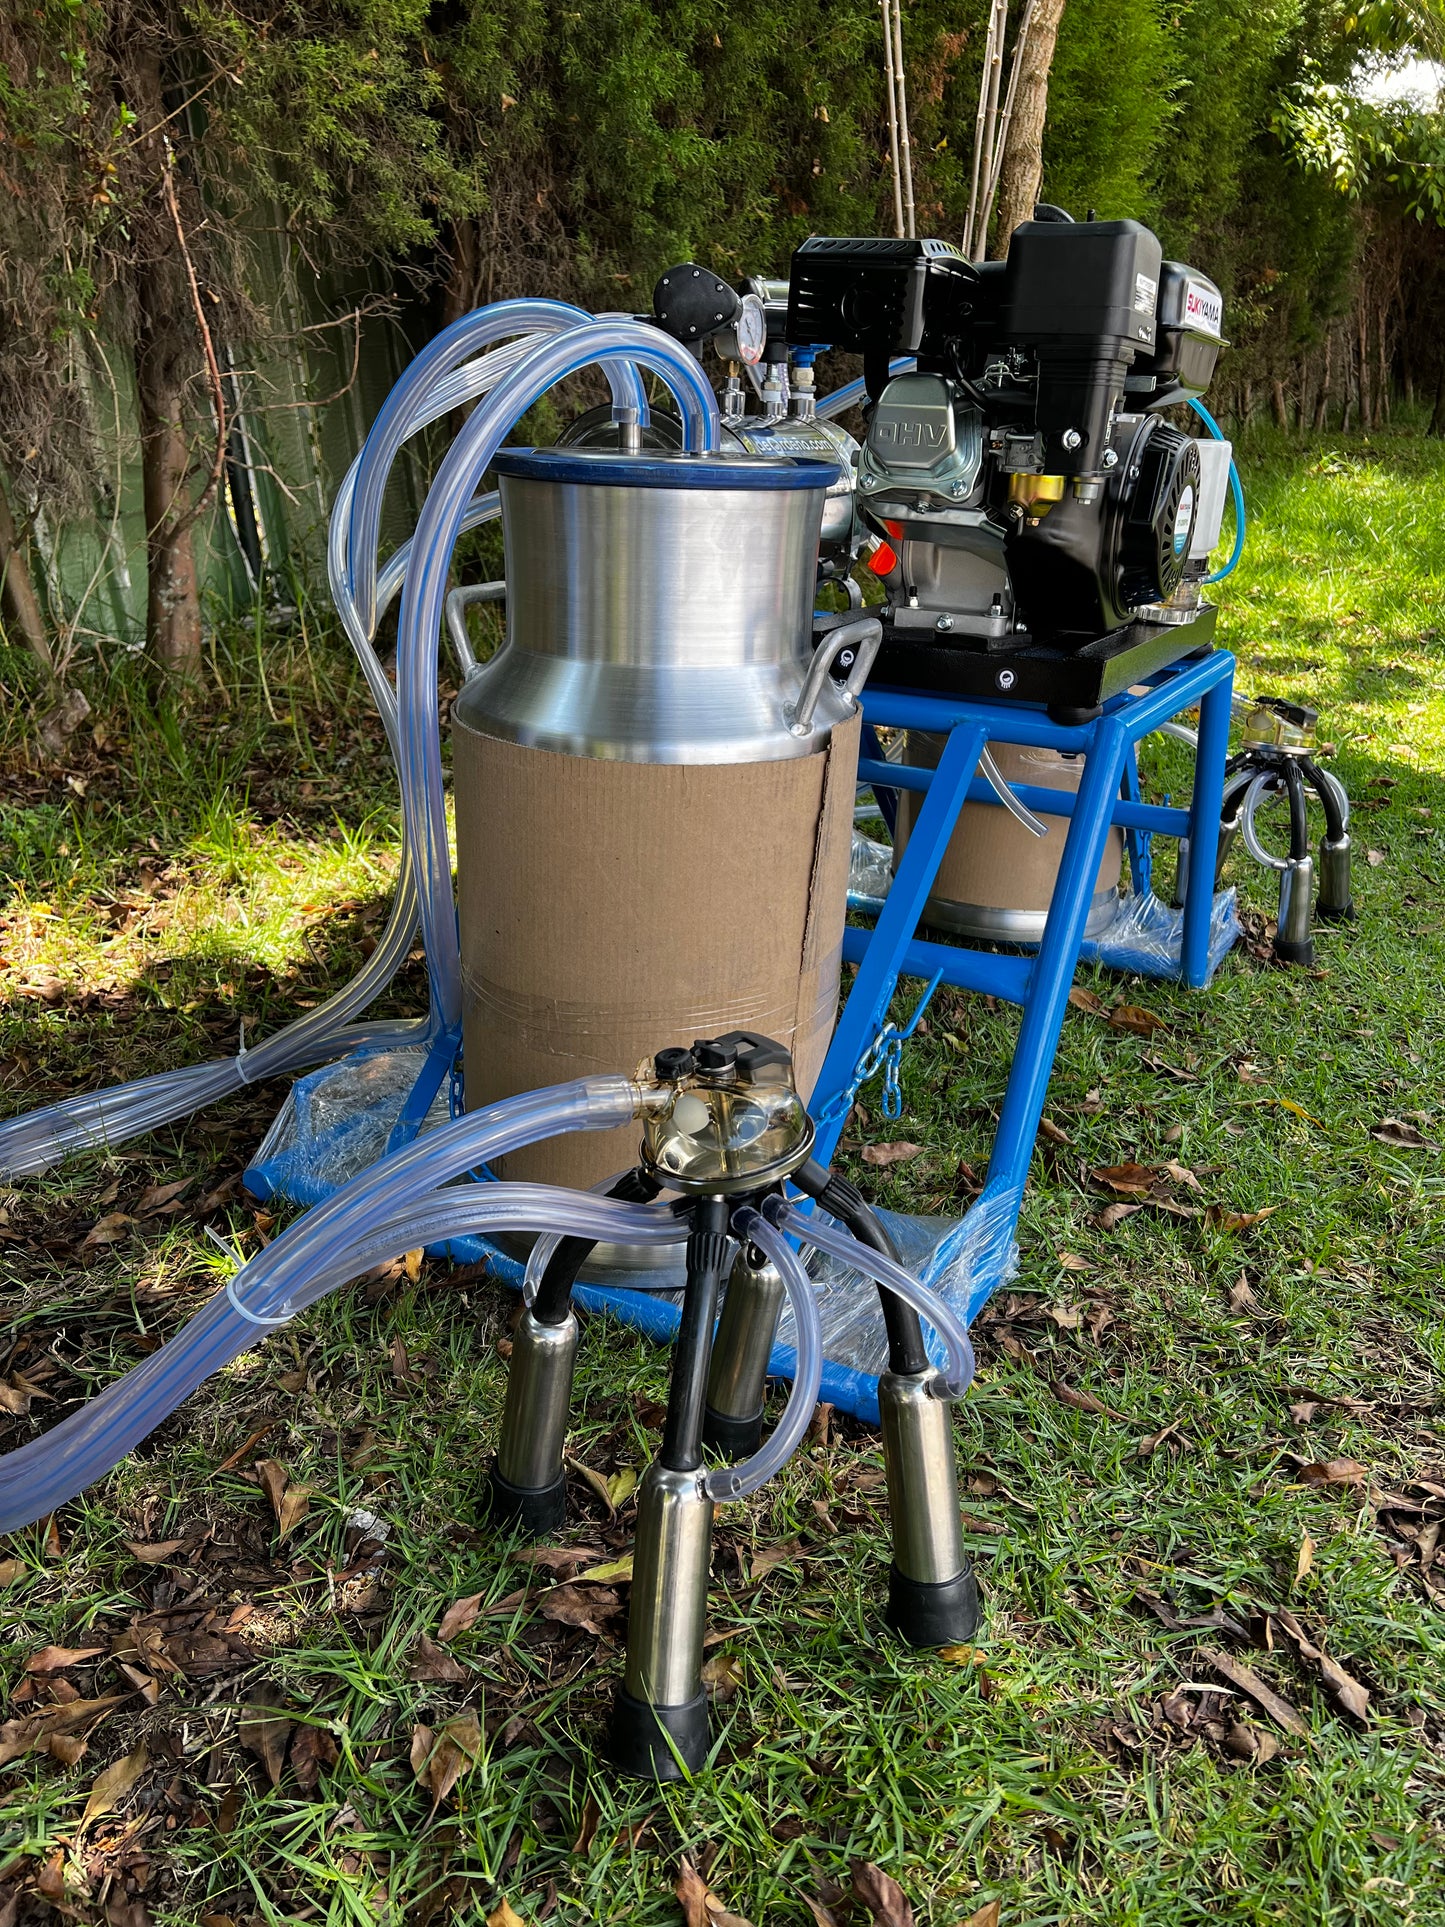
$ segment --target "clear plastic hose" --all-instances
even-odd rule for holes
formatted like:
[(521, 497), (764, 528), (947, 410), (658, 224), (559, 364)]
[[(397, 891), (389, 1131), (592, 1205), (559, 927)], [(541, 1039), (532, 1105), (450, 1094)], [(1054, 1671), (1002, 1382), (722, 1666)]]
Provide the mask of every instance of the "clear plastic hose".
[(854, 1239), (848, 1232), (819, 1216), (803, 1212), (779, 1196), (766, 1200), (763, 1209), (772, 1224), (817, 1249), (826, 1252), (878, 1282), (915, 1309), (943, 1341), (948, 1353), (947, 1369), (935, 1383), (939, 1398), (961, 1399), (973, 1379), (975, 1364), (973, 1349), (965, 1327), (937, 1293), (922, 1284), (887, 1257)]
[(593, 322), (536, 346), (471, 414), (441, 464), (418, 521), (401, 605), (397, 662), (397, 695), (401, 737), (401, 783), (409, 837), (417, 865), (419, 904), (435, 1028), (452, 1030), (461, 1020), (460, 960), (444, 802), (442, 758), (435, 711), (438, 653), (450, 561), (477, 486), (517, 417), (560, 380), (595, 362), (624, 356), (659, 375), (672, 393), (682, 416), (687, 444), (696, 452), (715, 448), (719, 429), (716, 396), (686, 348), (640, 323)]
[(511, 1099), (457, 1120), (360, 1175), (324, 1204), (313, 1208), (248, 1263), (172, 1340), (47, 1434), (0, 1459), (0, 1532), (12, 1531), (49, 1513), (111, 1469), (207, 1379), (254, 1343), (261, 1327), (283, 1321), (380, 1259), (417, 1246), (428, 1226), (435, 1236), (540, 1229), (639, 1243), (666, 1242), (680, 1229), (666, 1208), (629, 1205), (541, 1186), (473, 1185), (439, 1190), (478, 1162), (565, 1131), (614, 1128), (635, 1116), (640, 1092), (624, 1078), (592, 1078)]
[[(376, 947), (354, 979), (326, 1001), (246, 1052), (63, 1100), (0, 1124), (0, 1176), (36, 1176), (66, 1156), (101, 1145), (112, 1147), (214, 1104), (247, 1084), (312, 1066), (364, 1046), (399, 1049), (434, 1037), (443, 1026), (434, 1020), (352, 1023), (390, 982), (410, 949), (418, 919), (415, 871), (405, 824), (391, 915)], [(404, 579), (413, 545), (405, 543), (378, 574), (376, 552), (381, 498), (396, 453), (407, 438), (451, 410), (482, 395), (521, 364), (546, 335), (592, 323), (585, 311), (555, 302), (503, 303), (463, 319), (431, 345), (398, 382), (384, 410), (386, 433), (372, 436), (344, 479), (334, 504), (328, 539), (328, 571), (339, 616), (370, 688), (400, 774), (396, 696), (373, 645), (377, 622)], [(616, 400), (646, 415), (645, 395), (637, 372), (623, 361), (606, 364)], [(462, 531), (478, 526), (500, 512), (494, 492), (470, 503), (462, 519)], [(533, 331), (469, 362), (479, 347), (524, 328)], [(363, 512), (355, 507), (359, 483), (365, 483)]]
[[(395, 456), (415, 428), (416, 396), (443, 382), (467, 359), (502, 338), (539, 331), (576, 330), (595, 324), (589, 312), (555, 300), (520, 300), (498, 302), (460, 318), (420, 352), (392, 389), (374, 421), (358, 462), (358, 480), (351, 508), (347, 552), (353, 560), (374, 556), (379, 545), (382, 498)], [(640, 379), (628, 362), (609, 356), (607, 369), (616, 401), (646, 410), (645, 394)], [(351, 588), (362, 624), (369, 634), (375, 633), (376, 615), (374, 596), (362, 571), (352, 577)], [(438, 412), (459, 404), (460, 396), (445, 401)]]
[(823, 1363), (823, 1340), (813, 1284), (787, 1240), (753, 1207), (746, 1204), (734, 1212), (730, 1226), (736, 1238), (756, 1243), (780, 1272), (795, 1321), (796, 1363), (791, 1391), (781, 1419), (758, 1451), (740, 1464), (708, 1471), (703, 1483), (709, 1497), (716, 1501), (738, 1501), (756, 1491), (790, 1459), (804, 1437), (817, 1403)]

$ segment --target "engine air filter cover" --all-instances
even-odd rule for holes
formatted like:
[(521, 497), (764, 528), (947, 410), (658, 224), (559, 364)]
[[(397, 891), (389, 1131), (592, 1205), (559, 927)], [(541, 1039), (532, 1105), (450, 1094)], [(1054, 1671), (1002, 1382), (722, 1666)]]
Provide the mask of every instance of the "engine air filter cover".
[(1125, 472), (1126, 493), (1119, 528), (1119, 599), (1126, 608), (1166, 599), (1177, 589), (1182, 579), (1194, 525), (1200, 486), (1200, 467), (1195, 441), (1153, 416), (1143, 422), (1128, 457)]

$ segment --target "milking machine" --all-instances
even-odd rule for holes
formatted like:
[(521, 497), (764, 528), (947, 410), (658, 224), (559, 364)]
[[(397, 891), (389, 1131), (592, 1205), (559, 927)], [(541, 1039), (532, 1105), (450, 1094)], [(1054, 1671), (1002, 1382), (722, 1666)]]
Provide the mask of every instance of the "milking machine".
[[(1315, 962), (1311, 907), (1326, 922), (1353, 919), (1349, 798), (1338, 778), (1313, 760), (1318, 714), (1311, 708), (1267, 697), (1247, 707), (1243, 725), (1243, 747), (1227, 763), (1218, 862), (1221, 869), (1237, 838), (1256, 862), (1279, 873), (1277, 930), (1272, 949), (1280, 962), (1310, 966)], [(1255, 815), (1263, 799), (1282, 795), (1288, 807), (1289, 843), (1287, 856), (1276, 856), (1261, 842)], [(1312, 790), (1326, 819), (1321, 842), (1317, 897), (1308, 826), (1308, 795)]]
[[(557, 1529), (580, 1305), (601, 1305), (676, 1343), (662, 1449), (641, 1482), (627, 1660), (611, 1741), (623, 1767), (666, 1777), (698, 1766), (709, 1747), (700, 1672), (713, 1508), (754, 1492), (796, 1449), (818, 1395), (881, 1423), (893, 1535), (889, 1623), (920, 1646), (969, 1638), (979, 1618), (976, 1586), (963, 1551), (949, 1407), (970, 1381), (967, 1321), (1009, 1269), (1023, 1183), (1073, 971), (1131, 870), (1131, 960), (1201, 984), (1235, 935), (1231, 896), (1213, 893), (1231, 673), (1205, 593), (1232, 471), (1228, 444), (1184, 435), (1165, 413), (1202, 395), (1222, 344), (1219, 293), (1135, 223), (1038, 219), (1017, 230), (1004, 263), (971, 263), (944, 243), (814, 237), (795, 254), (789, 279), (734, 288), (690, 262), (660, 278), (653, 317), (593, 316), (555, 301), (503, 301), (453, 324), (401, 377), (336, 497), (327, 550), (334, 601), (382, 716), (401, 782), (404, 846), (384, 939), (356, 979), (317, 1011), (233, 1059), (66, 1101), (0, 1127), (0, 1170), (21, 1176), (88, 1145), (113, 1145), (258, 1079), (301, 1070), (246, 1182), (311, 1206), (167, 1344), (72, 1417), (0, 1462), (0, 1530), (40, 1517), (102, 1475), (214, 1370), (358, 1272), (419, 1244), (489, 1261), (525, 1295), (484, 1503), (500, 1528)], [(959, 1222), (877, 1212), (827, 1163), (860, 1085), (902, 1049), (885, 1016), (900, 973), (994, 992), (1025, 1012), (985, 1195)], [(382, 495), (405, 440), (471, 402), (409, 541), (379, 562)], [(870, 781), (897, 823), (892, 884), (873, 931), (845, 924), (855, 790)], [(1142, 803), (1132, 747), (1194, 703), (1200, 707), (1195, 794), (1188, 810)], [(547, 450), (505, 446), (518, 417), (562, 378), (596, 365), (611, 389)], [(425, 1020), (372, 1022), (361, 1015), (406, 955), (420, 923), (431, 1000)], [(464, 676), (451, 717), (457, 848), (454, 892), (437, 713), (438, 648), (448, 634)], [(500, 515), (505, 579), (452, 584), (457, 541)], [(1149, 838), (1180, 837), (1186, 898), (1176, 918), (1147, 891)], [(1314, 778), (1298, 758), (1229, 790), (1248, 847), (1260, 783)], [(862, 354), (864, 377), (820, 401), (814, 364), (829, 347)], [(505, 604), (505, 640), (479, 663), (466, 614), (479, 601)], [(1036, 949), (1036, 958), (923, 941), (920, 921)], [(374, 647), (380, 621), (400, 594), (395, 690)], [(784, 1414), (763, 1438), (768, 1377), (794, 1380)], [(1020, 893), (1016, 851), (1054, 833)], [(861, 446), (835, 418), (861, 403), (868, 423)], [(842, 963), (860, 968), (835, 1029)], [(903, 761), (884, 757), (877, 729), (899, 731)]]

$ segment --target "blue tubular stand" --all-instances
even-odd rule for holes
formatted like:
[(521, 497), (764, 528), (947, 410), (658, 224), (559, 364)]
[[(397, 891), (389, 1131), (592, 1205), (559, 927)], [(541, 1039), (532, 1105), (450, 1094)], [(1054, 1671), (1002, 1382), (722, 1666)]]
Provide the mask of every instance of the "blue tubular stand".
[[(1061, 725), (1033, 706), (869, 687), (864, 695), (865, 724), (931, 732), (947, 738), (936, 769), (897, 765), (866, 755), (858, 767), (861, 784), (919, 791), (924, 798), (874, 929), (847, 928), (842, 957), (859, 966), (809, 1107), (818, 1123), (817, 1158), (830, 1160), (846, 1121), (856, 1068), (882, 1028), (900, 975), (933, 979), (1019, 1004), (1023, 1013), (984, 1190), (963, 1221), (978, 1215), (991, 1229), (976, 1261), (967, 1314), (971, 1319), (1004, 1275), (1097, 876), (1111, 825), (1120, 825), (1129, 840), (1133, 889), (1146, 889), (1148, 839), (1160, 835), (1187, 840), (1179, 978), (1194, 989), (1207, 983), (1218, 837), (1235, 663), (1229, 652), (1217, 651), (1158, 671), (1142, 688), (1109, 699), (1094, 721)], [(1062, 861), (1039, 947), (1034, 955), (1003, 954), (924, 939), (917, 928), (965, 802), (999, 803), (991, 788), (976, 775), (980, 752), (989, 741), (1049, 748), (1086, 758), (1077, 794), (1018, 784), (1013, 792), (1036, 813), (1068, 818)], [(1193, 794), (1188, 811), (1141, 801), (1134, 752), (1139, 740), (1195, 704), (1200, 712)]]

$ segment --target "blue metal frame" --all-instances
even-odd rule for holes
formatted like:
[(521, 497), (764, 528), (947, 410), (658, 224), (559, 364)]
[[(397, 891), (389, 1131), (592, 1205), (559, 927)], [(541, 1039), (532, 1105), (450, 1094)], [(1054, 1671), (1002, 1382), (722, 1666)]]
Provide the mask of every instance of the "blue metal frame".
[[(838, 1101), (882, 1028), (900, 975), (933, 978), (1021, 1005), (1023, 1014), (984, 1189), (970, 1210), (992, 1226), (986, 1252), (978, 1254), (969, 1317), (1004, 1276), (1097, 875), (1111, 825), (1121, 825), (1128, 837), (1134, 888), (1148, 875), (1149, 838), (1159, 835), (1188, 839), (1179, 977), (1196, 989), (1208, 980), (1210, 926), (1235, 662), (1228, 652), (1220, 651), (1158, 671), (1142, 690), (1112, 698), (1093, 722), (1058, 725), (1039, 707), (869, 687), (864, 695), (865, 728), (900, 727), (947, 737), (937, 768), (896, 765), (868, 755), (859, 763), (859, 783), (921, 792), (924, 798), (875, 927), (846, 929), (842, 956), (859, 967), (813, 1095), (819, 1159), (831, 1159), (849, 1109)], [(998, 803), (992, 789), (975, 775), (981, 750), (988, 741), (1048, 748), (1086, 758), (1077, 794), (1018, 784), (1014, 793), (1033, 810), (1069, 819), (1061, 865), (1039, 948), (1035, 955), (999, 954), (923, 939), (917, 928), (964, 802)], [(1134, 750), (1141, 739), (1196, 703), (1200, 712), (1194, 786), (1188, 811), (1140, 801)]]

